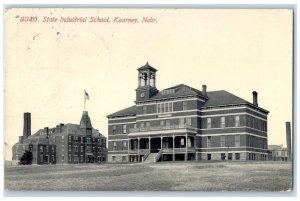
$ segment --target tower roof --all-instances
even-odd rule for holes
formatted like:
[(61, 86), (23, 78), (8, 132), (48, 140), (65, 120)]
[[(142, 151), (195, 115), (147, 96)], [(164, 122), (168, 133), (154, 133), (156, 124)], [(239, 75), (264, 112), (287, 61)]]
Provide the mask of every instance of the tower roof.
[(156, 72), (158, 70), (149, 65), (148, 61), (145, 65), (137, 69), (138, 71), (143, 70), (147, 70), (148, 69)]
[(88, 115), (88, 112), (87, 111), (83, 111), (82, 117), (80, 123), (80, 128), (92, 128), (92, 126), (90, 118)]

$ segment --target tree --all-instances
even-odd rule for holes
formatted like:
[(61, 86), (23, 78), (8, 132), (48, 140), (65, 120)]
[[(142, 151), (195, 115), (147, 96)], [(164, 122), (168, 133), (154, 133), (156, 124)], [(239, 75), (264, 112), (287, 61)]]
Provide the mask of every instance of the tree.
[(31, 165), (32, 163), (33, 156), (31, 151), (26, 150), (22, 156), (20, 160), (20, 164), (23, 165)]

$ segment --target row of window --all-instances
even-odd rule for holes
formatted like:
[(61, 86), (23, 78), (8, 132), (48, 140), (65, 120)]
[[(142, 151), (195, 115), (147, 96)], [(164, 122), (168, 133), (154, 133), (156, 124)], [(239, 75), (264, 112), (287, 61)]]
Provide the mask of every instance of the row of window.
[[(122, 156), (122, 162), (126, 162), (127, 161), (127, 157), (126, 156)], [(112, 161), (115, 162), (116, 160), (116, 156), (112, 156)]]
[[(220, 117), (220, 128), (224, 128), (226, 127), (226, 123), (225, 119), (226, 121), (225, 117)], [(235, 127), (239, 127), (240, 125), (240, 116), (235, 116), (235, 124), (234, 122)], [(207, 118), (207, 127), (208, 129), (212, 128), (212, 120), (211, 118)]]
[[(86, 150), (87, 152), (91, 152), (92, 150), (92, 152), (96, 151), (95, 147), (94, 146), (92, 147), (90, 146), (86, 146)], [(75, 144), (73, 147), (74, 152), (78, 152), (79, 148), (79, 146)], [(80, 146), (80, 152), (84, 152), (84, 146)], [(70, 144), (69, 146), (69, 152), (73, 151), (72, 150), (72, 146)], [(99, 152), (100, 152), (102, 148), (103, 147), (99, 147), (98, 145), (97, 150)]]
[[(81, 155), (77, 156), (79, 155), (74, 155), (73, 157), (73, 161), (76, 162), (84, 162), (84, 155)], [(98, 158), (98, 161), (105, 161), (105, 157), (101, 156), (96, 157)], [(68, 161), (71, 162), (72, 160), (72, 156), (70, 153), (68, 156)]]
[[(72, 136), (69, 136), (69, 142), (80, 143), (84, 143), (86, 138), (86, 143), (92, 143), (93, 139), (88, 137), (87, 138), (83, 137), (74, 136), (72, 141)], [(101, 144), (101, 142), (103, 143), (106, 141), (99, 138), (98, 140), (98, 138), (94, 138), (94, 142), (97, 142)]]
[[(220, 136), (220, 147), (225, 147), (226, 145), (226, 136), (224, 135), (222, 136)], [(235, 135), (234, 138), (235, 138), (234, 147), (239, 147), (240, 145), (240, 135)], [(212, 139), (211, 141), (211, 136), (207, 136), (207, 147), (209, 148), (211, 147)]]
[[(49, 146), (45, 146), (45, 148), (44, 150), (44, 146), (40, 146), (39, 149), (40, 149), (40, 153), (46, 152), (47, 154), (49, 151)], [(51, 146), (51, 152), (55, 152), (55, 147), (53, 146)]]
[[(159, 113), (165, 113), (172, 112), (174, 111), (173, 106), (173, 102), (166, 102), (162, 103), (157, 103), (156, 108), (156, 112)], [(187, 110), (189, 109), (188, 104), (188, 102), (187, 101), (183, 101), (182, 104), (182, 110)], [(146, 114), (148, 113), (147, 108), (148, 108), (147, 106), (143, 106), (142, 109), (142, 114)]]
[[(187, 117), (185, 118), (179, 118), (179, 127), (182, 126), (192, 126), (192, 121), (191, 117)], [(165, 126), (167, 127), (172, 125), (171, 122), (171, 120), (167, 119), (165, 120), (160, 120), (159, 124), (163, 127)], [(140, 122), (139, 125), (140, 128), (147, 128), (153, 126), (152, 124), (151, 126), (151, 122)], [(125, 134), (127, 133), (127, 125), (124, 124), (122, 127), (122, 133)], [(112, 128), (112, 132), (113, 134), (117, 134), (117, 127), (115, 124)], [(133, 127), (136, 128), (137, 128), (137, 124), (134, 124)]]

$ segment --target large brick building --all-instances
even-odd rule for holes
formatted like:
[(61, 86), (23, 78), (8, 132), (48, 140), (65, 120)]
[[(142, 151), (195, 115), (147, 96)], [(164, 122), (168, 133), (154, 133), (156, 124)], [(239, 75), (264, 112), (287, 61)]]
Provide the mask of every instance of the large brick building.
[(138, 86), (136, 90), (136, 99), (134, 105), (112, 114), (108, 115), (108, 162), (174, 161), (181, 160), (267, 160), (267, 119), (268, 111), (258, 106), (257, 93), (253, 91), (253, 102), (251, 103), (224, 90), (208, 92), (204, 84), (201, 91), (183, 84), (178, 85), (159, 91), (156, 87), (156, 69), (147, 64), (138, 69)]
[(60, 124), (53, 128), (46, 127), (43, 129), (39, 129), (35, 134), (31, 135), (31, 113), (24, 113), (24, 123), (23, 136), (19, 136), (19, 142), (14, 145), (12, 150), (13, 154), (12, 160), (19, 160), (27, 149), (33, 153), (33, 164), (66, 164), (89, 163), (106, 162), (107, 149), (106, 151), (106, 138), (97, 130), (92, 127), (91, 121), (87, 111), (84, 111), (79, 125), (77, 124)]

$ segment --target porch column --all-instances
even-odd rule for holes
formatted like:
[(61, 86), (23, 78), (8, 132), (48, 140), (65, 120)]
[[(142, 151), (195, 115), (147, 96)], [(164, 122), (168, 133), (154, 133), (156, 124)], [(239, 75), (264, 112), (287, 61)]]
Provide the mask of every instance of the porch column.
[(175, 137), (173, 133), (173, 139), (172, 137), (173, 143), (173, 148), (172, 161), (175, 161)]
[(151, 138), (149, 136), (149, 149), (151, 153)]
[(128, 139), (128, 162), (131, 162), (130, 153), (130, 139)]
[(140, 138), (138, 136), (138, 157), (137, 162), (139, 162), (140, 158)]
[(188, 157), (187, 150), (188, 150), (187, 147), (187, 132), (186, 134), (185, 138), (186, 136), (185, 144), (186, 148), (185, 157), (185, 161), (187, 161), (187, 155)]
[(162, 148), (163, 141), (163, 137), (161, 135), (161, 151), (163, 147)]

